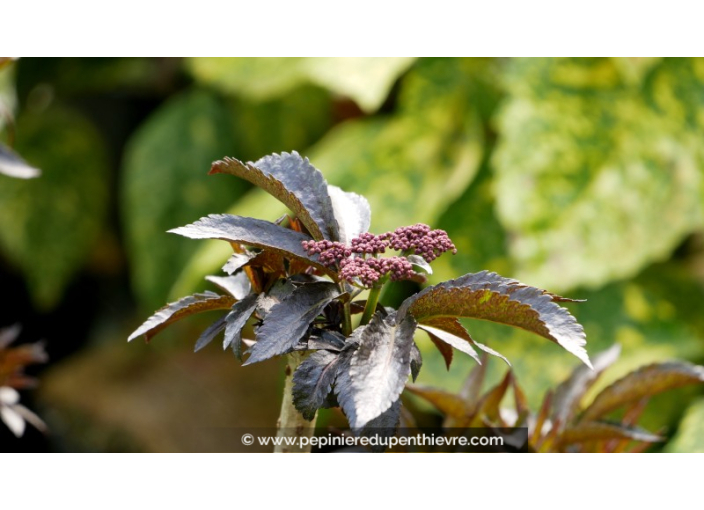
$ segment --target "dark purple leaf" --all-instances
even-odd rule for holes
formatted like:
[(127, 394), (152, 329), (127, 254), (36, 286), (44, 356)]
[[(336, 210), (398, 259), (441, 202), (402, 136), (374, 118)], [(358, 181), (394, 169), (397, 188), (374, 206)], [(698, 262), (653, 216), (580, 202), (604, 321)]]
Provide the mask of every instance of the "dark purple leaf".
[(293, 400), (295, 408), (308, 420), (312, 420), (319, 408), (323, 406), (331, 390), (337, 371), (337, 365), (339, 361), (338, 354), (324, 350), (320, 350), (312, 354), (300, 364), (293, 376)]
[(291, 295), (295, 287), (293, 283), (290, 279), (281, 279), (276, 281), (266, 293), (259, 294), (256, 307), (256, 312), (260, 319), (264, 319), (275, 305), (280, 303)]
[(149, 318), (136, 330), (129, 336), (128, 342), (142, 335), (148, 341), (162, 330), (172, 323), (194, 314), (212, 310), (216, 310), (229, 309), (235, 302), (234, 298), (228, 295), (219, 295), (207, 290), (205, 293), (188, 296), (177, 301), (169, 304), (159, 310)]
[(243, 163), (230, 157), (213, 163), (210, 173), (227, 173), (245, 179), (259, 187), (276, 198), (288, 207), (304, 225), (316, 240), (326, 239), (335, 241), (339, 240), (338, 226), (333, 211), (333, 206), (328, 191), (327, 184), (321, 172), (311, 165), (307, 158), (302, 158), (296, 151), (289, 153), (273, 154), (262, 158), (254, 163)]
[(350, 192), (346, 192), (335, 186), (328, 186), (328, 191), (332, 202), (333, 212), (339, 227), (339, 239), (343, 244), (350, 245), (352, 239), (369, 230), (371, 219), (371, 209), (369, 203), (363, 196)]
[(684, 362), (667, 362), (652, 364), (631, 372), (606, 388), (599, 394), (585, 411), (581, 419), (583, 421), (592, 421), (626, 404), (646, 398), (668, 390), (691, 384), (704, 382), (704, 366), (699, 366)]
[(413, 339), (416, 323), (412, 316), (408, 316), (397, 324), (395, 314), (384, 319), (381, 314), (375, 314), (360, 336), (359, 346), (352, 354), (349, 373), (351, 377), (355, 415), (355, 419), (351, 426), (357, 429), (362, 427), (385, 411), (398, 399), (411, 372), (410, 364)]
[(310, 257), (302, 247), (302, 242), (311, 239), (308, 236), (276, 225), (267, 221), (245, 217), (221, 214), (204, 217), (192, 224), (170, 230), (170, 232), (194, 239), (219, 239), (274, 251), (286, 257), (293, 258), (310, 265), (332, 276), (331, 270), (319, 263), (316, 255)]
[(205, 330), (201, 335), (197, 341), (194, 348), (194, 352), (197, 352), (203, 348), (211, 342), (225, 327), (225, 317), (223, 316)]
[(256, 342), (252, 348), (250, 356), (244, 365), (250, 364), (268, 359), (276, 355), (282, 354), (293, 348), (306, 334), (311, 324), (315, 319), (332, 300), (340, 296), (339, 288), (335, 284), (328, 282), (318, 282), (299, 286), (285, 299), (272, 307), (265, 319), (263, 324), (256, 332)]
[(223, 344), (223, 349), (227, 349), (230, 345), (236, 357), (240, 360), (242, 359), (242, 341), (241, 334), (242, 330), (254, 311), (256, 307), (258, 299), (258, 295), (254, 294), (250, 294), (240, 301), (234, 304), (231, 311), (226, 317), (226, 326)]
[[(400, 420), (402, 405), (399, 398), (385, 411), (375, 418), (367, 423), (360, 433), (360, 436), (384, 438), (389, 438), (394, 436)], [(383, 453), (386, 449), (386, 445), (376, 444), (371, 444), (370, 447), (373, 453)]]
[(216, 285), (226, 292), (233, 296), (235, 299), (240, 300), (250, 294), (251, 290), (251, 284), (245, 273), (241, 272), (233, 276), (222, 277), (214, 276), (207, 276), (206, 280)]
[(233, 253), (225, 264), (222, 268), (223, 271), (228, 274), (231, 275), (240, 269), (258, 254), (254, 252), (246, 250), (242, 253)]
[(318, 350), (323, 349), (340, 352), (345, 346), (345, 337), (340, 333), (333, 331), (319, 329), (315, 329), (309, 338), (307, 348), (311, 350)]
[(404, 301), (397, 316), (398, 322), (410, 313), (421, 324), (438, 317), (449, 316), (463, 317), (486, 320), (521, 328), (553, 341), (582, 360), (587, 366), (591, 365), (584, 347), (586, 340), (583, 328), (569, 312), (555, 303), (562, 299), (541, 289), (527, 286), (515, 280), (504, 278), (492, 272), (484, 271), (429, 287)]
[(571, 420), (578, 408), (582, 398), (593, 385), (604, 370), (610, 366), (618, 359), (621, 349), (620, 344), (616, 344), (610, 348), (597, 354), (593, 359), (593, 370), (583, 365), (578, 366), (572, 373), (569, 378), (560, 384), (555, 391), (552, 403), (552, 420), (558, 422), (562, 428)]
[(433, 274), (432, 268), (428, 262), (422, 257), (417, 255), (409, 255), (407, 258), (411, 264), (420, 268), (428, 274)]
[(417, 378), (423, 363), (421, 352), (417, 346), (414, 341), (411, 347), (411, 356), (410, 360), (411, 374), (413, 382), (415, 382)]

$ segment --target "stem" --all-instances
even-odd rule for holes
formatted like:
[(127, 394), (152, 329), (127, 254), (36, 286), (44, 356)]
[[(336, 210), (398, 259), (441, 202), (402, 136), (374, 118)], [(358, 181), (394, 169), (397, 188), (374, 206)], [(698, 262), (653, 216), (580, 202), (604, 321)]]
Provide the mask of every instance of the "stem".
[[(342, 323), (343, 334), (347, 337), (352, 333), (351, 312), (351, 301), (352, 297), (351, 294), (345, 303), (344, 302), (343, 309), (343, 325)], [(339, 284), (341, 292), (346, 292), (343, 281)]]
[[(287, 365), (285, 371), (285, 382), (283, 399), (279, 418), (277, 424), (277, 437), (293, 437), (300, 438), (305, 437), (309, 438), (313, 436), (317, 417), (317, 413), (312, 421), (307, 421), (294, 406), (292, 393), (293, 385), (293, 375), (296, 369), (304, 359), (305, 355), (299, 352), (292, 352), (287, 357)], [(282, 444), (275, 446), (274, 453), (310, 453), (311, 449), (310, 441), (306, 446), (301, 447), (299, 444), (291, 445)]]
[(372, 317), (376, 308), (383, 285), (383, 281), (380, 285), (375, 285), (370, 291), (361, 320), (360, 324), (364, 325), (368, 324)]

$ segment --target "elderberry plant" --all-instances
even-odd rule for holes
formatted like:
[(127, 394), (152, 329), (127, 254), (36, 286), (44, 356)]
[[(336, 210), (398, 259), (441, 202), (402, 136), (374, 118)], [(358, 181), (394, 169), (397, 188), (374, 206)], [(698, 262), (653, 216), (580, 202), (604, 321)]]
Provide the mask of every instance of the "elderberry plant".
[[(418, 329), (425, 331), (443, 355), (449, 370), (454, 348), (480, 361), (476, 349), (504, 358), (492, 349), (474, 340), (457, 318), (463, 317), (488, 320), (528, 330), (560, 345), (590, 367), (583, 328), (560, 302), (573, 301), (485, 270), (428, 287), (406, 299), (397, 310), (379, 304), (380, 291), (389, 282), (403, 280), (426, 281), (425, 275), (431, 273), (430, 263), (445, 252), (457, 253), (454, 245), (445, 232), (419, 223), (377, 235), (370, 233), (371, 211), (366, 198), (327, 184), (321, 172), (296, 152), (269, 155), (252, 164), (229, 158), (213, 163), (210, 174), (225, 173), (246, 179), (280, 200), (292, 212), (275, 222), (224, 214), (211, 215), (171, 232), (195, 239), (221, 239), (231, 243), (234, 253), (222, 268), (228, 276), (207, 277), (225, 293), (206, 292), (185, 297), (160, 309), (129, 337), (129, 341), (144, 334), (147, 340), (172, 323), (192, 314), (212, 310), (227, 311), (195, 342), (198, 351), (224, 331), (223, 348), (230, 348), (247, 366), (282, 354), (295, 360), (289, 394), (284, 395), (283, 417), (287, 400), (307, 420), (314, 420), (318, 408), (340, 406), (356, 433), (372, 427), (393, 430), (400, 419), (400, 397), (409, 376), (416, 380), (423, 361), (413, 337)], [(251, 319), (254, 337), (251, 341), (242, 337), (245, 326)]]

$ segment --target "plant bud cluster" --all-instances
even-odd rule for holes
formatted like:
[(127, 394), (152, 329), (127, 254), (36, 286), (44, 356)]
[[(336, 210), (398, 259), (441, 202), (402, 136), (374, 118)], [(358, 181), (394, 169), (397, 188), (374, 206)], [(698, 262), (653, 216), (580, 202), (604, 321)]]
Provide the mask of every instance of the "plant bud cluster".
[(319, 241), (303, 241), (303, 247), (309, 255), (317, 254), (321, 263), (326, 266), (339, 268), (340, 278), (349, 282), (360, 281), (364, 287), (371, 287), (387, 274), (392, 281), (411, 279), (417, 275), (408, 259), (401, 255), (379, 259), (378, 255), (385, 253), (388, 248), (402, 252), (406, 255), (418, 254), (429, 263), (446, 251), (457, 252), (456, 248), (444, 230), (431, 230), (429, 226), (422, 224), (410, 226), (398, 228), (394, 231), (378, 235), (364, 233), (352, 240), (349, 247), (342, 243), (325, 240)]

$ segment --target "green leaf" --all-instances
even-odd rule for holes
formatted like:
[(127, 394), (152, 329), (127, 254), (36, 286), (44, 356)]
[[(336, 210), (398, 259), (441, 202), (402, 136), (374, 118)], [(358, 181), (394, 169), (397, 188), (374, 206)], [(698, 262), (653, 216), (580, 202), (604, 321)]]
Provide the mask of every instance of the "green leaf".
[(497, 172), (495, 188), (499, 217), (511, 234), (510, 251), (518, 266), (517, 277), (562, 291), (579, 285), (596, 287), (613, 280), (632, 276), (648, 264), (667, 258), (686, 236), (703, 224), (704, 166), (700, 141), (704, 133), (700, 112), (704, 104), (700, 91), (704, 83), (699, 59), (666, 59), (649, 71), (649, 77), (641, 85), (625, 79), (612, 59), (519, 59), (513, 62), (508, 77), (509, 96), (499, 118), (500, 142), (493, 161)]
[(677, 453), (704, 453), (704, 399), (699, 399), (692, 404), (686, 411), (684, 416), (675, 435), (665, 448), (666, 452)]
[(243, 366), (266, 360), (272, 357), (289, 351), (304, 338), (314, 320), (332, 300), (340, 296), (339, 286), (329, 282), (317, 282), (302, 285), (294, 289), (290, 295), (279, 303), (273, 306), (265, 318), (263, 324), (256, 332), (256, 342), (251, 349), (251, 354)]
[[(248, 187), (247, 183), (234, 179), (223, 181), (206, 176), (212, 162), (230, 152), (234, 136), (225, 104), (204, 91), (191, 91), (170, 100), (146, 121), (133, 136), (126, 150), (122, 184), (124, 195), (123, 220), (132, 271), (131, 278), (133, 288), (144, 305), (153, 308), (163, 303), (176, 276), (174, 269), (184, 266), (198, 247), (165, 233), (169, 229), (184, 224), (209, 213), (223, 211)], [(206, 273), (198, 276), (201, 282)]]
[(356, 57), (350, 58), (314, 57), (301, 60), (305, 74), (312, 82), (324, 87), (337, 94), (349, 97), (357, 103), (361, 109), (368, 113), (375, 111), (383, 104), (397, 78), (407, 70), (414, 61), (415, 57)]
[(109, 177), (103, 141), (91, 123), (74, 111), (55, 107), (35, 114), (26, 114), (18, 118), (16, 128), (16, 149), (32, 167), (43, 169), (43, 175), (40, 179), (20, 180), (0, 176), (0, 247), (9, 261), (21, 268), (34, 301), (42, 308), (51, 308), (58, 302), (66, 287), (95, 247), (105, 226), (103, 221), (108, 200)]
[(619, 408), (628, 403), (652, 396), (667, 390), (677, 388), (682, 386), (704, 382), (704, 367), (684, 362), (667, 362), (653, 364), (634, 371), (614, 383), (602, 391), (585, 411), (581, 419), (583, 421), (595, 420), (614, 410)]
[(8, 147), (2, 143), (0, 143), (0, 173), (12, 177), (26, 179), (38, 177), (41, 173), (41, 171), (29, 165), (17, 154)]
[(169, 232), (193, 239), (218, 239), (273, 251), (286, 257), (295, 259), (312, 266), (326, 273), (331, 271), (317, 261), (317, 255), (309, 256), (302, 245), (303, 241), (310, 240), (309, 236), (279, 226), (264, 220), (223, 214), (204, 217), (192, 224), (170, 230)]
[(185, 297), (173, 303), (168, 304), (157, 311), (129, 336), (128, 341), (131, 341), (144, 334), (146, 342), (147, 341), (171, 324), (191, 315), (207, 311), (216, 310), (227, 310), (235, 303), (235, 299), (228, 295), (219, 295), (209, 291), (203, 293)]
[(187, 60), (187, 67), (197, 80), (220, 89), (225, 92), (244, 95), (256, 100), (270, 99), (282, 96), (305, 83), (312, 83), (326, 88), (335, 93), (352, 98), (364, 111), (371, 112), (379, 108), (386, 98), (396, 78), (406, 70), (413, 62), (414, 58), (403, 57), (393, 58), (339, 58), (315, 57), (310, 58), (200, 58)]
[(354, 418), (351, 422), (352, 428), (361, 428), (388, 409), (397, 401), (411, 372), (411, 353), (416, 322), (412, 317), (408, 316), (396, 322), (394, 314), (385, 319), (380, 313), (376, 313), (361, 334), (359, 345), (351, 357), (349, 371), (352, 389), (352, 399), (354, 403)]
[(561, 299), (542, 290), (524, 285), (517, 281), (504, 278), (494, 273), (484, 271), (479, 273), (466, 275), (460, 278), (429, 287), (407, 299), (401, 306), (398, 315), (400, 321), (409, 313), (421, 324), (438, 317), (452, 316), (486, 320), (521, 328), (537, 334), (558, 344), (576, 356), (587, 365), (591, 366), (584, 347), (586, 340), (583, 328), (567, 310), (557, 305), (554, 301)]
[(470, 97), (476, 70), (471, 60), (457, 59), (420, 61), (403, 79), (397, 113), (393, 116), (349, 121), (333, 129), (309, 153), (312, 162), (322, 170), (327, 180), (346, 190), (361, 194), (368, 199), (374, 212), (372, 226), (375, 231), (386, 231), (417, 222), (433, 224), (438, 216), (462, 193), (477, 171), (482, 152), (483, 132), (479, 115)]
[(244, 164), (235, 158), (229, 158), (213, 163), (210, 174), (225, 173), (245, 179), (273, 196), (286, 205), (304, 225), (316, 240), (327, 239), (335, 241), (339, 240), (339, 233), (326, 181), (320, 171), (311, 165), (307, 158), (303, 158), (294, 150), (291, 154), (285, 152), (264, 157), (254, 163)]

